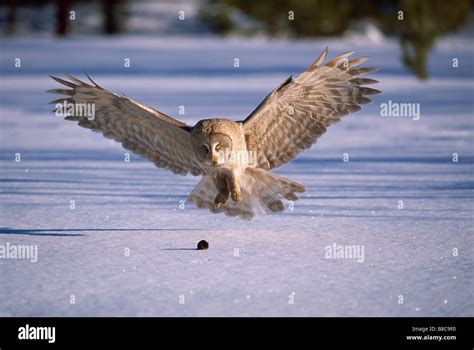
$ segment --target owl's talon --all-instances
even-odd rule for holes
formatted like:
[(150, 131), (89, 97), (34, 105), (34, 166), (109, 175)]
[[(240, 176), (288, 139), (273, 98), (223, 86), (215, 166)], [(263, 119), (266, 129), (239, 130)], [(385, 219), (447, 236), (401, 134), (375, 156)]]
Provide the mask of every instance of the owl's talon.
[(223, 207), (227, 201), (228, 197), (228, 192), (226, 193), (222, 193), (221, 191), (216, 197), (214, 201), (214, 205), (216, 209), (219, 208)]
[(215, 201), (214, 203), (214, 207), (217, 209), (223, 207), (225, 204), (225, 202), (221, 202)]
[(241, 193), (236, 191), (233, 191), (231, 194), (232, 199), (234, 202), (239, 203), (241, 200)]

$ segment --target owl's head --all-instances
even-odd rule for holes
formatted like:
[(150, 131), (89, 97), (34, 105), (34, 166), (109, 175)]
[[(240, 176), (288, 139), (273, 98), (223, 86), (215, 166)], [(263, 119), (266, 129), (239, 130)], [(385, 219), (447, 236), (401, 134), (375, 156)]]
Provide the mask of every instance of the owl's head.
[(199, 162), (205, 165), (223, 165), (230, 159), (232, 152), (233, 144), (231, 135), (228, 134), (229, 128), (225, 126), (227, 120), (212, 119), (199, 121), (191, 132), (193, 149)]

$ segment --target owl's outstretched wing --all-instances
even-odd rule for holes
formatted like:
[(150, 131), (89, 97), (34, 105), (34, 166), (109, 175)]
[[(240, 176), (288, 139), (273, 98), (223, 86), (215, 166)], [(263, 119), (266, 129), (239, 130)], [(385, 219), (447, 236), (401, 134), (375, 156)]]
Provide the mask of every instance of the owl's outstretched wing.
[[(190, 139), (189, 127), (185, 124), (149, 107), (143, 105), (125, 96), (118, 95), (99, 86), (91, 79), (91, 85), (66, 74), (69, 80), (65, 80), (51, 76), (56, 81), (71, 89), (52, 89), (47, 92), (67, 95), (50, 103), (56, 105), (55, 111), (62, 107), (62, 112), (66, 112), (65, 120), (78, 121), (79, 126), (101, 133), (106, 137), (121, 143), (123, 147), (153, 162), (157, 167), (166, 168), (177, 174), (184, 175), (188, 174), (197, 175), (202, 174), (202, 170), (195, 161)], [(78, 111), (84, 111), (87, 106), (93, 106), (94, 115), (78, 116)]]
[(374, 79), (358, 78), (359, 75), (375, 71), (375, 68), (354, 68), (368, 59), (366, 58), (347, 59), (353, 52), (341, 55), (322, 65), (328, 51), (327, 47), (315, 62), (295, 79), (289, 78), (281, 85), (269, 94), (255, 110), (242, 122), (248, 150), (256, 152), (258, 168), (271, 169), (282, 165), (290, 161), (303, 150), (309, 148), (325, 132), (327, 127), (339, 121), (341, 117), (361, 109), (360, 105), (373, 102), (364, 95), (372, 95), (382, 93), (378, 90), (362, 86), (379, 82)]

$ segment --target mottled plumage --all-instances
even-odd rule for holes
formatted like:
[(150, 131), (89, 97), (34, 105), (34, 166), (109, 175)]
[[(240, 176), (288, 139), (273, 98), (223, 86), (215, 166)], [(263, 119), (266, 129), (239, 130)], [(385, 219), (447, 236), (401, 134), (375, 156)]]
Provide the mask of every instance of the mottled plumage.
[(374, 68), (354, 68), (367, 60), (366, 58), (348, 59), (352, 52), (341, 55), (322, 65), (327, 53), (326, 48), (318, 59), (304, 72), (295, 79), (289, 78), (267, 96), (262, 102), (244, 121), (238, 122), (225, 119), (208, 119), (199, 121), (195, 126), (191, 127), (152, 108), (143, 105), (125, 96), (119, 95), (104, 89), (91, 80), (91, 85), (68, 75), (69, 80), (51, 77), (71, 89), (51, 89), (49, 92), (68, 95), (51, 103), (56, 104), (68, 103), (74, 105), (89, 103), (95, 106), (94, 118), (77, 115), (66, 115), (65, 120), (78, 121), (78, 125), (98, 132), (121, 143), (124, 147), (153, 162), (156, 166), (168, 169), (179, 175), (203, 175), (202, 179), (189, 196), (189, 200), (201, 208), (207, 208), (215, 213), (224, 212), (229, 215), (250, 219), (256, 214), (284, 211), (283, 199), (297, 201), (296, 193), (305, 192), (304, 186), (268, 171), (292, 160), (303, 150), (308, 148), (332, 125), (348, 114), (360, 110), (360, 105), (373, 102), (365, 96), (381, 93), (380, 91), (363, 86), (379, 82), (357, 76), (374, 71)]

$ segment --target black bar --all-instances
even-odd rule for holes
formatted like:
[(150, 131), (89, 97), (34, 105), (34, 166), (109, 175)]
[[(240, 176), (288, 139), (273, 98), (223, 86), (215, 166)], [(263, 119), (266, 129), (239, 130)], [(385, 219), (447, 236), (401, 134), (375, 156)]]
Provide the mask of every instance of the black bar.
[[(196, 346), (218, 342), (222, 339), (249, 345), (250, 339), (259, 339), (268, 343), (285, 341), (302, 342), (320, 349), (325, 344), (324, 348), (358, 347), (371, 345), (385, 348), (404, 349), (473, 349), (474, 342), (472, 318), (270, 318), (120, 318), (51, 318), (0, 318), (0, 349), (35, 348), (94, 348), (101, 345), (109, 347), (114, 344), (122, 348), (127, 345), (132, 345), (138, 349), (152, 344), (151, 348), (165, 348), (164, 344), (171, 342), (181, 347), (186, 341)], [(21, 331), (24, 337), (28, 329), (33, 337), (42, 334), (44, 339), (18, 339)], [(44, 327), (55, 327), (53, 343), (52, 331), (48, 333)], [(229, 343), (219, 346), (223, 348), (231, 347)], [(38, 330), (31, 327), (43, 327)], [(422, 337), (417, 339), (407, 337)]]

